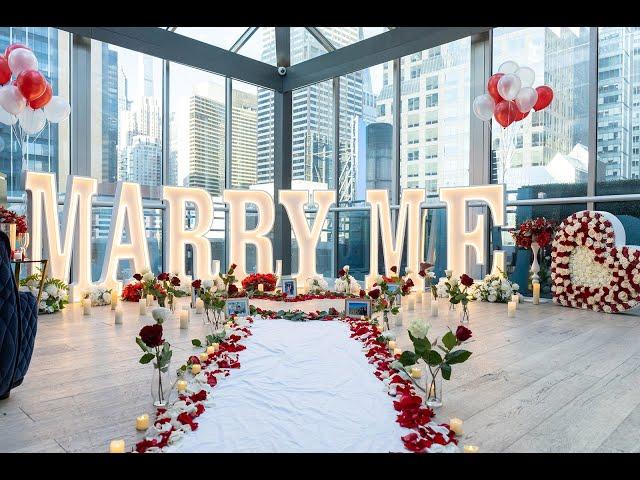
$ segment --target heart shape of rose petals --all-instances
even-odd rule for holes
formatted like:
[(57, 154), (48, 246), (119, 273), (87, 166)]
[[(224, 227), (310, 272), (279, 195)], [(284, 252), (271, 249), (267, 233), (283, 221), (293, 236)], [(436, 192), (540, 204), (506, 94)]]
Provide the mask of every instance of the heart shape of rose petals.
[(607, 212), (586, 210), (575, 213), (564, 220), (556, 233), (552, 246), (551, 276), (553, 301), (561, 305), (612, 313), (622, 312), (637, 307), (640, 303), (640, 247), (626, 245), (626, 236), (623, 225), (618, 218)]

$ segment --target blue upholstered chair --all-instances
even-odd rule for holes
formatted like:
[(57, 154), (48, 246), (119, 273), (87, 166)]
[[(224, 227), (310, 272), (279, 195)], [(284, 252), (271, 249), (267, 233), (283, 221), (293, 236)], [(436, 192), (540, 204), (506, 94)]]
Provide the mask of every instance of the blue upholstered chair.
[(11, 390), (21, 384), (28, 369), (32, 355), (37, 328), (37, 300), (30, 292), (19, 292), (15, 284), (14, 275), (10, 261), (10, 247), (8, 237), (0, 231), (0, 400), (8, 397)]

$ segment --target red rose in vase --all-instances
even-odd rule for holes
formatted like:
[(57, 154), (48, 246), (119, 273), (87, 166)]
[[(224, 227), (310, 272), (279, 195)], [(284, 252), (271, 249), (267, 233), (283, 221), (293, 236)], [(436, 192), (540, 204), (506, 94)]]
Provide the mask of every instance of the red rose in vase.
[(192, 282), (192, 287), (196, 289), (200, 289), (201, 287), (201, 280), (199, 279), (197, 279)]
[(472, 278), (466, 274), (463, 274), (460, 278), (460, 283), (466, 287), (470, 287), (472, 286), (474, 282), (473, 278)]
[(463, 342), (467, 340), (472, 337), (472, 333), (471, 330), (461, 325), (459, 327), (458, 325), (455, 335), (456, 337), (459, 342)]
[(148, 347), (153, 348), (158, 347), (164, 343), (164, 339), (162, 339), (163, 329), (161, 324), (154, 324), (145, 326), (141, 329), (139, 335), (143, 343)]

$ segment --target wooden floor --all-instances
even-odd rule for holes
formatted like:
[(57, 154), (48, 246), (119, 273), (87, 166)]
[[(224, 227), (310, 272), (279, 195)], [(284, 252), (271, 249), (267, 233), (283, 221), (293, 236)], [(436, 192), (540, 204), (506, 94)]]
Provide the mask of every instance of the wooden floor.
[[(446, 422), (452, 416), (463, 418), (466, 434), (461, 443), (478, 445), (482, 452), (640, 452), (640, 317), (625, 315), (610, 316), (554, 306), (521, 304), (516, 318), (506, 318), (506, 305), (475, 303), (471, 308), (472, 341), (467, 346), (474, 353), (467, 363), (453, 366), (452, 380), (444, 384), (445, 405), (437, 412), (437, 418)], [(0, 401), (0, 452), (105, 452), (112, 438), (125, 438), (129, 448), (139, 436), (134, 429), (135, 415), (151, 411), (149, 390), (151, 366), (137, 364), (141, 352), (133, 340), (141, 326), (151, 320), (141, 320), (137, 314), (137, 304), (125, 304), (125, 324), (116, 326), (109, 307), (94, 308), (92, 317), (83, 316), (79, 305), (69, 306), (63, 313), (41, 316), (32, 363), (23, 385), (14, 390), (8, 400)], [(189, 330), (178, 330), (177, 320), (167, 322), (164, 335), (174, 347), (174, 364), (179, 365), (193, 350), (190, 340), (205, 333), (200, 317), (194, 316)], [(433, 326), (429, 336), (444, 334), (447, 325), (456, 326), (457, 318), (444, 316), (429, 319)], [(401, 346), (409, 346), (405, 328), (412, 317), (428, 315), (418, 305), (418, 311), (404, 314), (404, 328), (397, 327)]]

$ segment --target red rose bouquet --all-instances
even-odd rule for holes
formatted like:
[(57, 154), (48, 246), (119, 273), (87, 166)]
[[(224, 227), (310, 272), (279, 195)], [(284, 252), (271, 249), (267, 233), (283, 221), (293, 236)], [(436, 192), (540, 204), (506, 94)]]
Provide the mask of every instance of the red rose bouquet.
[(511, 232), (513, 238), (517, 247), (524, 249), (530, 249), (533, 242), (537, 242), (541, 249), (543, 248), (551, 242), (556, 226), (554, 222), (548, 220), (544, 217), (539, 217), (535, 219), (529, 219), (525, 221), (515, 230)]
[(27, 233), (28, 228), (27, 227), (26, 217), (23, 215), (18, 215), (17, 213), (2, 206), (0, 206), (0, 223), (16, 224), (16, 231), (17, 235)]
[(275, 290), (277, 279), (275, 275), (270, 273), (267, 274), (255, 273), (244, 278), (241, 283), (244, 289), (248, 291), (258, 291), (258, 285), (262, 284), (265, 292), (270, 292)]
[(124, 286), (121, 297), (123, 301), (135, 302), (139, 301), (142, 297), (143, 287), (142, 283), (138, 282), (133, 282), (135, 283), (130, 283)]

